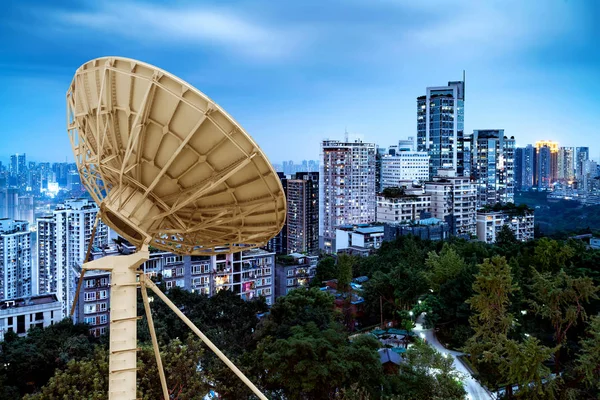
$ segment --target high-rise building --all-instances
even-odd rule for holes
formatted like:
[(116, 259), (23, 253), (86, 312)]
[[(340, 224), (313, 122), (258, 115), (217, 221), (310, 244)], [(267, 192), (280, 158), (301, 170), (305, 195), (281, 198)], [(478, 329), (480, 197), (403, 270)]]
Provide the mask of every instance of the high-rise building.
[(584, 175), (584, 162), (589, 160), (589, 147), (576, 147), (576, 157), (575, 164), (576, 171), (575, 175), (578, 180), (582, 180)]
[(423, 182), (428, 180), (429, 176), (429, 154), (426, 152), (404, 151), (399, 151), (394, 155), (387, 155), (382, 158), (381, 190), (390, 187), (399, 187), (401, 181), (406, 181)]
[(29, 195), (18, 196), (17, 215), (19, 220), (27, 221), (30, 225), (34, 225), (34, 197)]
[(0, 300), (9, 300), (31, 296), (35, 294), (35, 279), (31, 257), (32, 234), (29, 229), (29, 224), (25, 221), (17, 221), (10, 219), (2, 218), (0, 224)]
[[(379, 192), (383, 189), (382, 184), (382, 159), (389, 153), (387, 148), (377, 146), (376, 150), (376, 154), (375, 173), (376, 173), (375, 180), (376, 191)], [(394, 150), (389, 150), (390, 154)]]
[(560, 147), (558, 151), (557, 160), (557, 179), (563, 181), (573, 181), (575, 177), (575, 166), (576, 156), (574, 147)]
[(19, 190), (15, 187), (10, 187), (0, 191), (0, 218), (6, 218), (14, 220), (18, 219)]
[[(287, 218), (285, 222), (279, 233), (269, 240), (266, 247), (268, 250), (277, 254), (287, 254), (287, 238), (288, 233)], [(287, 199), (287, 184), (288, 180), (285, 174), (281, 172), (276, 172), (281, 182), (286, 199)]]
[[(56, 207), (51, 215), (37, 219), (38, 243), (38, 265), (39, 271), (40, 293), (56, 293), (58, 300), (62, 302), (63, 318), (68, 315), (73, 301), (78, 278), (83, 264), (97, 214), (99, 209), (94, 202), (84, 199), (71, 199)], [(109, 243), (108, 227), (99, 221), (94, 239), (93, 246), (100, 248)]]
[(335, 252), (335, 229), (339, 226), (375, 222), (376, 195), (375, 178), (376, 145), (372, 143), (364, 143), (359, 140), (352, 142), (346, 141), (326, 140), (321, 143), (323, 160), (320, 181), (320, 223), (319, 233), (320, 237), (320, 247), (327, 253)]
[(319, 249), (319, 176), (318, 172), (299, 172), (295, 174), (295, 178), (287, 181), (287, 216), (286, 220), (287, 230), (287, 253), (305, 253), (311, 255), (317, 254)]
[(587, 160), (582, 163), (582, 173), (581, 186), (584, 191), (590, 191), (594, 185), (593, 184), (594, 180), (598, 175), (597, 163), (591, 160)]
[(515, 188), (518, 190), (526, 191), (531, 189), (534, 185), (535, 167), (535, 152), (532, 145), (528, 145), (523, 148), (517, 148), (515, 151)]
[(430, 177), (435, 176), (439, 168), (454, 168), (459, 176), (470, 176), (468, 145), (465, 150), (464, 117), (465, 83), (464, 81), (449, 82), (447, 86), (437, 87), (428, 87), (425, 95), (417, 98), (417, 151), (426, 151), (430, 156)]
[(471, 146), (472, 164), (472, 174), (477, 190), (477, 206), (492, 205), (498, 203), (505, 203), (514, 202), (514, 158), (515, 142), (514, 137), (509, 138), (504, 135), (504, 129), (497, 130), (473, 130)]
[(433, 217), (449, 222), (451, 226), (451, 231), (453, 235), (469, 236), (476, 235), (476, 190), (475, 185), (471, 182), (469, 177), (457, 177), (453, 170), (443, 170), (439, 169), (437, 178), (435, 176), (433, 181), (425, 183), (425, 193), (431, 194), (431, 210)]
[(553, 183), (557, 181), (558, 175), (558, 143), (551, 141), (537, 141), (535, 145), (536, 149), (536, 166), (535, 183), (538, 189), (549, 189)]

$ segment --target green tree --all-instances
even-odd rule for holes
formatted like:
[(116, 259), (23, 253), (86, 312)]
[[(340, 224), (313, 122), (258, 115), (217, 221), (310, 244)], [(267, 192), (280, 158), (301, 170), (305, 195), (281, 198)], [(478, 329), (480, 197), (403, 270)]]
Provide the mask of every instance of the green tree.
[(256, 364), (259, 378), (267, 389), (273, 391), (273, 398), (279, 398), (275, 393), (280, 390), (284, 391), (282, 398), (293, 400), (307, 399), (330, 399), (342, 388), (349, 387), (356, 382), (359, 387), (376, 391), (381, 383), (382, 371), (377, 351), (380, 342), (371, 337), (364, 335), (351, 343), (347, 341), (347, 336), (343, 330), (334, 326), (324, 330), (320, 329), (313, 321), (305, 325), (293, 327), (291, 337), (284, 339), (265, 338), (259, 345), (253, 357)]
[[(89, 359), (71, 360), (64, 370), (59, 370), (39, 392), (25, 397), (26, 400), (59, 399), (82, 399), (103, 400), (108, 398), (108, 351), (98, 346), (95, 352)], [(201, 341), (190, 336), (185, 342), (175, 339), (160, 351), (167, 381), (167, 388), (172, 397), (181, 400), (191, 400), (208, 393), (210, 387), (204, 374), (198, 367), (203, 354)], [(138, 398), (145, 400), (162, 399), (162, 391), (152, 347), (148, 346), (143, 346), (138, 353)]]
[(336, 278), (338, 273), (335, 258), (329, 255), (324, 257), (318, 262), (315, 276), (312, 281), (312, 285), (317, 286), (321, 286), (323, 281), (331, 280)]
[(452, 246), (445, 242), (439, 255), (435, 252), (430, 252), (427, 257), (426, 264), (429, 269), (427, 276), (431, 286), (434, 291), (439, 291), (441, 285), (458, 276), (463, 272), (466, 266), (465, 261), (457, 253)]
[(18, 392), (22, 395), (33, 392), (46, 384), (53, 375), (55, 370), (63, 367), (71, 360), (83, 359), (93, 352), (95, 339), (89, 335), (89, 325), (79, 324), (74, 325), (70, 319), (66, 319), (46, 328), (32, 328), (26, 337), (19, 337), (13, 334), (7, 334), (1, 345), (3, 349), (0, 353), (0, 365), (10, 366), (5, 369), (6, 384), (14, 387), (13, 392)]
[(518, 242), (514, 233), (509, 227), (508, 225), (503, 225), (500, 230), (496, 237), (496, 244), (501, 246), (512, 245), (510, 244), (515, 244)]
[[(540, 344), (540, 341), (532, 336), (527, 336), (524, 342), (519, 342), (515, 340), (508, 340), (504, 341), (502, 358), (507, 361), (500, 364), (501, 374), (507, 384), (512, 385), (516, 384), (520, 387), (517, 393), (517, 397), (527, 399), (551, 399), (556, 397), (556, 386), (550, 376), (550, 369), (543, 364), (549, 360), (556, 349), (546, 347)], [(507, 392), (512, 394), (512, 389)]]
[(275, 338), (288, 338), (292, 333), (292, 328), (313, 322), (319, 329), (326, 330), (335, 322), (340, 320), (340, 316), (334, 310), (333, 296), (316, 288), (310, 289), (297, 289), (292, 291), (285, 296), (278, 298), (275, 303), (271, 308), (269, 316), (260, 323), (255, 334), (255, 339), (260, 340), (267, 336), (272, 336)]
[[(533, 298), (529, 302), (536, 314), (543, 318), (549, 320), (554, 330), (554, 338), (557, 345), (563, 345), (566, 341), (569, 330), (578, 324), (579, 320), (584, 320), (588, 317), (584, 306), (592, 299), (596, 299), (598, 288), (594, 286), (592, 279), (587, 277), (574, 278), (561, 269), (557, 275), (549, 272), (541, 273), (534, 270), (533, 275), (532, 294)], [(561, 363), (561, 349), (557, 348), (555, 355), (555, 372), (559, 374)]]
[(513, 323), (514, 317), (509, 311), (511, 294), (518, 289), (513, 283), (510, 268), (504, 257), (493, 256), (493, 258), (484, 260), (473, 284), (474, 295), (468, 301), (474, 313), (469, 320), (471, 327), (474, 332), (473, 336), (468, 340), (464, 348), (465, 352), (469, 354), (472, 362), (478, 367), (489, 372), (484, 378), (488, 384), (495, 386), (502, 382), (501, 369), (500, 363), (504, 361), (501, 356), (504, 351), (504, 345), (507, 339), (508, 332)]
[(405, 362), (400, 365), (399, 375), (387, 378), (386, 391), (394, 395), (394, 399), (412, 400), (425, 399), (440, 399), (463, 400), (466, 394), (462, 382), (463, 376), (453, 368), (453, 359), (444, 356), (428, 345), (418, 341), (405, 353)]
[(587, 332), (587, 336), (581, 340), (581, 349), (575, 363), (576, 364), (575, 371), (578, 375), (588, 391), (587, 395), (591, 397), (600, 396), (600, 316), (594, 316), (590, 318)]
[(338, 255), (338, 262), (337, 285), (337, 290), (341, 292), (346, 292), (350, 290), (350, 285), (352, 278), (353, 265), (354, 261), (354, 257), (344, 253)]

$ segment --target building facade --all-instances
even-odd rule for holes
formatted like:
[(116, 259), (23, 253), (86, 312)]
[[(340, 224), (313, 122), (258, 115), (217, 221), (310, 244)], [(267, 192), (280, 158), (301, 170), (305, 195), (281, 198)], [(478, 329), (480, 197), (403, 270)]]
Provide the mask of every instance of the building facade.
[[(268, 241), (267, 246), (266, 246), (268, 250), (276, 253), (277, 254), (288, 254), (287, 245), (288, 241), (287, 237), (288, 233), (287, 218), (280, 232)], [(287, 186), (288, 180), (286, 176), (281, 172), (276, 172), (279, 178), (282, 185), (283, 191), (287, 200)], [(292, 161), (289, 162), (292, 163)]]
[(549, 189), (558, 178), (558, 143), (551, 141), (539, 141), (535, 143), (536, 151), (536, 172), (535, 177), (537, 189)]
[(319, 176), (318, 172), (300, 172), (295, 174), (294, 179), (287, 180), (287, 217), (286, 221), (287, 229), (287, 253), (306, 253), (312, 255), (317, 254), (319, 250)]
[(336, 227), (344, 225), (369, 223), (375, 221), (376, 202), (375, 197), (375, 170), (376, 148), (375, 144), (362, 142), (358, 140), (353, 142), (343, 142), (332, 140), (325, 140), (322, 144), (323, 163), (320, 178), (320, 199), (322, 203), (320, 207), (320, 225), (319, 232), (321, 249), (328, 253), (335, 253), (335, 237)]
[(533, 240), (534, 236), (534, 214), (532, 210), (523, 212), (507, 211), (479, 211), (477, 214), (477, 236), (478, 240), (488, 243), (492, 243), (496, 242), (497, 235), (501, 230), (504, 225), (508, 226), (515, 236), (518, 241), (526, 241)]
[(431, 214), (436, 218), (445, 221), (451, 220), (451, 230), (453, 234), (464, 236), (472, 236), (476, 235), (476, 190), (475, 186), (468, 177), (455, 176), (454, 170), (438, 170), (438, 176), (433, 181), (425, 183), (425, 192), (431, 195)]
[[(158, 283), (164, 283), (167, 290), (177, 288), (208, 296), (212, 296), (222, 290), (232, 291), (245, 300), (255, 299), (262, 296), (269, 305), (275, 302), (275, 253), (259, 249), (252, 249), (237, 253), (208, 256), (184, 256), (158, 250), (151, 250), (150, 259), (143, 264), (142, 268), (145, 274)], [(110, 271), (88, 271), (84, 276), (75, 316), (75, 321), (89, 324), (91, 335), (99, 336), (109, 332), (110, 320)], [(105, 248), (92, 252), (92, 259), (111, 256), (132, 254), (136, 251), (135, 247), (120, 238), (117, 245), (113, 244)]]
[(384, 241), (393, 241), (399, 236), (407, 236), (409, 235), (418, 237), (424, 240), (447, 240), (451, 235), (450, 227), (447, 222), (434, 218), (428, 218), (415, 221), (400, 223), (384, 223)]
[(497, 130), (477, 130), (473, 131), (471, 146), (472, 164), (472, 174), (477, 190), (477, 207), (499, 203), (514, 202), (514, 177), (515, 139), (504, 136), (504, 129)]
[(336, 248), (338, 252), (344, 252), (355, 255), (366, 256), (379, 248), (384, 239), (384, 226), (382, 225), (358, 224), (360, 225), (349, 225), (341, 226), (336, 229)]
[[(77, 283), (91, 237), (94, 224), (99, 209), (95, 203), (86, 199), (71, 199), (56, 207), (51, 215), (37, 219), (38, 241), (38, 260), (40, 293), (55, 293), (63, 306), (63, 317), (68, 316), (73, 303)], [(93, 247), (102, 248), (108, 244), (109, 238), (108, 227), (99, 221), (93, 243)]]
[(518, 190), (525, 191), (529, 190), (534, 186), (535, 166), (535, 151), (532, 145), (527, 145), (526, 147), (515, 149), (515, 189)]
[(453, 168), (459, 176), (470, 175), (470, 158), (468, 154), (468, 145), (465, 149), (464, 118), (465, 83), (463, 81), (449, 82), (447, 86), (437, 87), (427, 87), (425, 96), (417, 97), (417, 150), (427, 152), (430, 156), (430, 177), (437, 175), (438, 169)]
[(558, 151), (557, 160), (557, 179), (564, 182), (573, 181), (575, 178), (576, 153), (574, 147), (560, 147)]
[(584, 171), (584, 162), (589, 160), (589, 147), (576, 147), (576, 157), (575, 163), (576, 173), (576, 177), (579, 181), (583, 179)]
[(0, 303), (0, 341), (4, 341), (4, 336), (7, 332), (11, 331), (20, 336), (25, 336), (30, 329), (34, 327), (44, 328), (59, 322), (62, 318), (61, 308), (61, 304), (53, 294), (34, 296), (32, 297), (18, 298)]
[(381, 161), (382, 165), (381, 186), (382, 190), (389, 187), (399, 187), (399, 182), (404, 181), (423, 182), (429, 179), (429, 154), (425, 152), (399, 151), (392, 155), (387, 155), (383, 157)]
[(296, 253), (292, 253), (284, 260), (280, 258), (277, 262), (276, 267), (276, 275), (275, 298), (283, 296), (287, 294), (292, 290), (304, 287), (307, 287), (316, 274), (316, 269), (318, 261), (318, 257), (305, 255)]
[(416, 221), (420, 220), (423, 213), (431, 213), (431, 195), (424, 192), (423, 188), (417, 189), (405, 189), (402, 193), (395, 196), (387, 196), (382, 193), (377, 196), (377, 222), (388, 223)]
[(5, 218), (0, 220), (0, 301), (17, 299), (35, 295), (37, 290), (36, 278), (36, 273), (33, 269), (32, 256), (31, 258), (32, 234), (30, 231), (28, 222), (24, 221), (17, 221)]

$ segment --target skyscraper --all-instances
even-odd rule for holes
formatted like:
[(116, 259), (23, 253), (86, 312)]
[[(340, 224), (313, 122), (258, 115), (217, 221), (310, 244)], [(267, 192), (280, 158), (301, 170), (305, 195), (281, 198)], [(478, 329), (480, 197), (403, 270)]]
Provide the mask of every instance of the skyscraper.
[(523, 148), (517, 148), (515, 154), (515, 189), (526, 191), (531, 189), (534, 185), (535, 167), (535, 152), (533, 146), (530, 144)]
[(514, 202), (514, 157), (515, 142), (514, 137), (509, 138), (504, 135), (504, 129), (497, 130), (474, 130), (472, 137), (472, 146), (471, 150), (472, 160), (472, 173), (477, 190), (477, 206), (481, 207), (485, 205), (493, 205), (497, 203), (503, 203)]
[(309, 255), (314, 255), (318, 253), (319, 247), (319, 174), (316, 172), (297, 172), (294, 179), (287, 180), (287, 251), (289, 253), (306, 253)]
[[(288, 231), (287, 218), (280, 232), (268, 241), (266, 248), (270, 251), (278, 254), (287, 254), (287, 239)], [(283, 172), (278, 172), (277, 174), (281, 182), (286, 199), (287, 199), (287, 186), (288, 180), (286, 176)]]
[(557, 179), (563, 181), (570, 181), (574, 180), (575, 176), (575, 147), (560, 147), (558, 151), (557, 160)]
[(535, 183), (538, 189), (545, 189), (550, 188), (553, 183), (557, 180), (558, 174), (558, 143), (551, 141), (539, 141), (535, 143), (536, 151), (536, 166)]
[(584, 162), (589, 160), (589, 147), (576, 147), (576, 157), (575, 164), (576, 171), (575, 175), (578, 180), (582, 180), (584, 175)]
[[(77, 282), (91, 236), (95, 219), (99, 209), (95, 203), (85, 199), (72, 199), (57, 207), (52, 214), (37, 220), (38, 240), (38, 257), (40, 293), (56, 293), (58, 300), (62, 302), (62, 309), (63, 317), (67, 316), (73, 303)], [(108, 227), (99, 221), (93, 244), (97, 249), (108, 243)]]
[(460, 176), (470, 176), (469, 156), (465, 152), (464, 117), (465, 82), (464, 81), (449, 82), (447, 86), (437, 87), (428, 87), (425, 95), (417, 98), (417, 150), (429, 152), (430, 158), (430, 177), (435, 176), (439, 168), (454, 168)]
[(375, 172), (376, 146), (372, 143), (364, 143), (359, 140), (352, 142), (348, 141), (324, 140), (322, 144), (322, 152), (323, 162), (321, 167), (320, 182), (320, 223), (319, 231), (320, 241), (320, 247), (326, 252), (330, 253), (335, 252), (335, 228), (342, 225), (368, 223), (375, 221), (375, 210), (376, 206), (375, 191)]
[(0, 300), (8, 300), (31, 296), (35, 294), (34, 289), (34, 278), (35, 273), (32, 269), (31, 250), (32, 238), (32, 234), (29, 230), (29, 224), (25, 221), (17, 221), (10, 219), (2, 218), (0, 224)]

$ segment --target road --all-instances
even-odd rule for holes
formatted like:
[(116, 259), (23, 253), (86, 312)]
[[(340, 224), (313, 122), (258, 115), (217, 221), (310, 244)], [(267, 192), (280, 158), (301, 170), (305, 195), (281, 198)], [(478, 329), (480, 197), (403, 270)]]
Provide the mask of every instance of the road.
[(453, 357), (453, 362), (454, 368), (464, 376), (463, 383), (464, 387), (467, 392), (467, 398), (471, 400), (491, 400), (492, 398), (488, 391), (482, 387), (478, 381), (474, 379), (466, 368), (457, 357), (464, 354), (456, 351), (449, 350), (442, 346), (431, 329), (424, 329), (423, 326), (424, 315), (420, 314), (416, 321), (416, 326), (413, 330), (415, 333), (424, 335), (429, 345), (433, 347), (439, 352)]

